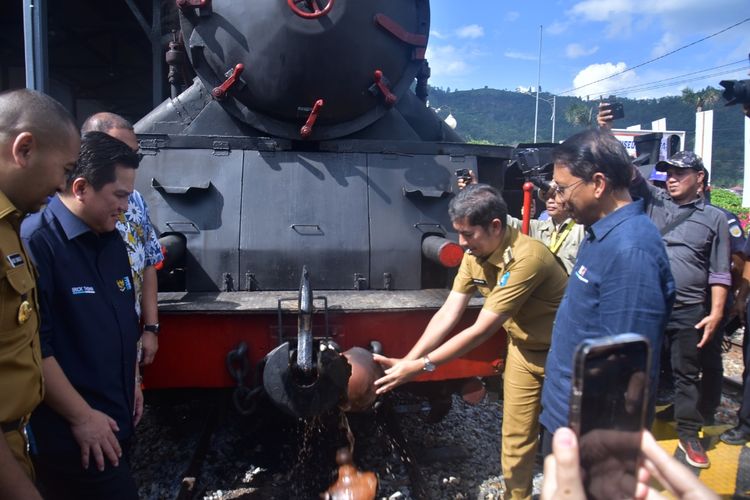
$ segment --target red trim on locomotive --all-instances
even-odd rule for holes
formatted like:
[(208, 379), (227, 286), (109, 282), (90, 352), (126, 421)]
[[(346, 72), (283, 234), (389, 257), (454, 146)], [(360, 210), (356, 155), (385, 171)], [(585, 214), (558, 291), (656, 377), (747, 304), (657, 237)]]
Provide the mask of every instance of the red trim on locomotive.
[[(236, 386), (225, 365), (226, 354), (244, 340), (248, 346), (248, 355), (251, 368), (245, 384), (251, 385), (257, 371), (257, 365), (265, 355), (279, 344), (276, 314), (267, 313), (255, 314), (241, 314), (171, 313), (161, 312), (160, 317), (161, 332), (159, 338), (160, 347), (154, 363), (144, 369), (144, 384), (147, 389), (176, 388), (212, 388)], [(417, 341), (435, 310), (349, 313), (331, 313), (329, 319), (332, 338), (344, 351), (354, 346), (367, 347), (373, 339), (381, 343), (385, 355), (398, 357), (405, 355)], [(505, 332), (501, 330), (487, 342), (460, 358), (444, 365), (434, 372), (421, 375), (416, 381), (444, 380), (498, 375), (506, 351)], [(466, 311), (455, 332), (469, 326), (475, 321), (479, 309)], [(296, 332), (291, 329), (284, 334), (296, 337)]]

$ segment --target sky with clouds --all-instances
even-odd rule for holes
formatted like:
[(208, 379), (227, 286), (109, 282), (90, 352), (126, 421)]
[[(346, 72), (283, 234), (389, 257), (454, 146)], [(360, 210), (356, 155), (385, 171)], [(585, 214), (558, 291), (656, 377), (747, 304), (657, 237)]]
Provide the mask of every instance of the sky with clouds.
[(750, 43), (750, 0), (527, 0), (522, 2), (497, 0), (432, 0), (430, 37), (427, 55), (432, 72), (430, 84), (438, 87), (464, 90), (484, 87), (513, 90), (519, 87), (535, 87), (537, 83), (540, 35), (542, 25), (541, 90), (560, 95), (597, 96), (614, 94), (630, 98), (648, 98), (679, 94), (683, 88), (701, 89), (709, 85), (717, 87), (720, 79), (748, 79)]

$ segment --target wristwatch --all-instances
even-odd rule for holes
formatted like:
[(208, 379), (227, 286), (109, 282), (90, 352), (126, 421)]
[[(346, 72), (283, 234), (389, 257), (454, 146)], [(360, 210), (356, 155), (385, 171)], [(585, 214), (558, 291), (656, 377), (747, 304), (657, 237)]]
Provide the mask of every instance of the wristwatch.
[(154, 324), (146, 324), (143, 326), (143, 330), (149, 332), (154, 333), (152, 334), (158, 335), (160, 330), (160, 326), (158, 322)]
[(430, 372), (434, 372), (436, 368), (436, 364), (432, 363), (428, 356), (424, 356), (423, 359), (424, 364), (423, 369), (423, 371)]

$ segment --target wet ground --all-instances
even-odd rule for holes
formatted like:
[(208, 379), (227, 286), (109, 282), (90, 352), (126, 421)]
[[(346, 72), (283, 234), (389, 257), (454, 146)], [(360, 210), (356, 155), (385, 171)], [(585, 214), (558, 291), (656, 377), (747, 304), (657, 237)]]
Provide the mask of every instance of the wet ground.
[[(334, 479), (336, 449), (349, 443), (346, 426), (336, 412), (309, 424), (286, 417), (270, 406), (260, 405), (256, 415), (244, 417), (233, 411), (227, 392), (210, 391), (173, 393), (157, 402), (152, 395), (138, 432), (133, 464), (142, 499), (160, 499), (179, 498), (183, 476), (198, 476), (190, 496), (184, 490), (182, 498), (228, 499), (235, 498), (290, 499), (315, 499)], [(395, 439), (379, 412), (355, 415), (347, 419), (355, 439), (354, 456), (356, 467), (376, 472), (380, 481), (378, 498), (393, 499), (418, 498), (409, 460), (415, 460), (421, 473), (422, 498), (434, 499), (498, 499), (502, 493), (499, 450), (502, 402), (486, 399), (474, 407), (454, 396), (450, 410), (442, 421), (430, 424), (425, 421), (425, 402), (415, 397), (400, 396), (392, 402), (407, 446)], [(716, 426), (735, 425), (739, 393), (730, 389), (725, 394), (716, 415)], [(203, 431), (213, 417), (218, 423), (207, 444), (204, 461), (196, 463), (194, 455)], [(737, 350), (725, 354), (725, 375), (739, 378), (742, 370), (741, 353)], [(536, 494), (541, 481), (541, 466), (535, 479)]]

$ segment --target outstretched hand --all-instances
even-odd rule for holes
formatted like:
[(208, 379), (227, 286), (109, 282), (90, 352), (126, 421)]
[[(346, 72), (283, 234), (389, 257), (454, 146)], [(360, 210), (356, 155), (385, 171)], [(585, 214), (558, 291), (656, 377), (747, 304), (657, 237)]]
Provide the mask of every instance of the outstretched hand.
[(462, 177), (458, 177), (457, 182), (458, 188), (461, 190), (471, 184), (477, 184), (477, 179), (476, 175), (473, 170), (469, 170), (469, 179)]
[(416, 377), (422, 370), (425, 362), (421, 359), (413, 360), (394, 358), (389, 358), (378, 354), (374, 354), (372, 359), (383, 367), (385, 375), (379, 379), (375, 381), (376, 390), (376, 394), (380, 395), (390, 391)]

